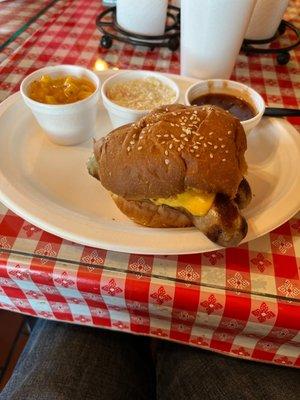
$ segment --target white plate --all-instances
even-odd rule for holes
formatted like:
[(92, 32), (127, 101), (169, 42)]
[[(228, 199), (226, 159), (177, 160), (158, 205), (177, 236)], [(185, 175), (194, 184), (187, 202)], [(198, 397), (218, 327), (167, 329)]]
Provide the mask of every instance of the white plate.
[[(6, 206), (25, 219), (45, 230), (69, 240), (86, 245), (118, 251), (151, 254), (179, 254), (203, 252), (219, 248), (195, 228), (173, 229), (158, 229), (142, 227), (133, 223), (118, 210), (108, 194), (95, 179), (89, 176), (86, 169), (86, 162), (92, 151), (92, 142), (72, 147), (56, 146), (48, 141), (35, 121), (30, 111), (25, 106), (18, 92), (0, 105), (0, 199)], [(288, 122), (278, 119), (263, 119), (258, 128), (249, 135), (248, 142), (247, 160), (249, 165), (248, 179), (254, 194), (253, 200), (244, 213), (249, 225), (249, 231), (245, 241), (249, 241), (272, 230), (293, 216), (300, 207), (300, 176), (299, 172), (300, 150), (300, 135)], [(112, 129), (107, 114), (101, 103), (97, 131), (99, 137), (105, 135)], [(173, 79), (178, 83), (182, 92), (196, 80), (172, 75)], [(102, 81), (114, 71), (99, 74)]]

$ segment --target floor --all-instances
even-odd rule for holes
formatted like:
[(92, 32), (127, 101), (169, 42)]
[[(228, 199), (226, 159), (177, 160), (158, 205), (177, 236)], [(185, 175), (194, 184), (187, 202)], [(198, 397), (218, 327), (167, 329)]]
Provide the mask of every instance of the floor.
[(10, 312), (8, 311), (0, 310), (0, 392), (4, 387), (9, 378), (26, 343), (30, 334), (30, 330), (26, 321), (25, 317), (19, 314)]

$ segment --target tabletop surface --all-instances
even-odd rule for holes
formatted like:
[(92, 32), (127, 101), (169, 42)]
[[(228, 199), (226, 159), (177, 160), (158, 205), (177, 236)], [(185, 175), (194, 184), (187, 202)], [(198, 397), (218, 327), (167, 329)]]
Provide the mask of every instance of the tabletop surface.
[[(243, 357), (247, 357), (290, 365), (300, 365), (299, 355), (293, 346), (298, 339), (300, 291), (299, 279), (300, 241), (300, 221), (299, 214), (267, 235), (233, 249), (224, 249), (208, 253), (178, 256), (159, 256), (127, 254), (95, 249), (69, 242), (46, 232), (25, 221), (0, 204), (0, 307), (34, 315), (92, 325), (104, 326), (182, 341)], [(75, 64), (100, 70), (104, 59), (110, 67), (126, 69), (146, 69), (165, 72), (179, 73), (180, 51), (172, 52), (166, 48), (150, 50), (144, 47), (135, 47), (115, 41), (109, 50), (99, 47), (100, 34), (95, 27), (96, 16), (103, 10), (102, 2), (86, 0), (58, 0), (43, 2), (18, 1), (0, 3), (0, 101), (17, 91), (21, 81), (27, 74), (46, 65)], [(300, 49), (291, 51), (291, 59), (287, 66), (279, 66), (274, 55), (239, 55), (231, 78), (255, 88), (264, 98), (269, 106), (300, 107)], [(300, 26), (300, 0), (291, 2), (285, 18)], [(276, 339), (282, 329), (287, 329), (283, 344)], [(17, 16), (9, 21), (7, 30), (1, 29), (6, 25), (14, 6)], [(287, 43), (295, 38), (287, 32), (280, 43)], [(300, 132), (300, 119), (294, 118), (289, 120)], [(273, 342), (271, 350), (266, 347), (269, 342)], [(201, 326), (201, 336), (197, 330)]]

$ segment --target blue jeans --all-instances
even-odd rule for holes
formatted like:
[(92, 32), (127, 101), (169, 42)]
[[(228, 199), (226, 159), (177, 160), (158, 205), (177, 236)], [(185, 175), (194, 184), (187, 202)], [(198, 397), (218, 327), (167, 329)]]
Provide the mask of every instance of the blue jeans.
[(39, 320), (34, 329), (10, 380), (0, 395), (0, 400), (144, 400), (158, 399), (163, 400), (191, 400), (195, 399), (216, 400), (222, 399), (231, 400), (295, 400), (300, 398), (300, 375), (298, 370), (294, 369), (240, 360), (189, 347), (163, 341), (154, 341), (143, 337), (61, 323)]

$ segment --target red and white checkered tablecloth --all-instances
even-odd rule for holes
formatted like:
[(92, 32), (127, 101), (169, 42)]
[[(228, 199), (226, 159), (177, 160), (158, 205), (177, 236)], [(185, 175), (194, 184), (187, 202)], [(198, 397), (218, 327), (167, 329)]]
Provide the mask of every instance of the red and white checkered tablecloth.
[[(265, 236), (233, 249), (227, 249), (201, 254), (173, 256), (158, 256), (127, 254), (86, 247), (63, 240), (32, 225), (0, 205), (0, 308), (41, 317), (153, 336), (185, 343), (238, 357), (300, 367), (300, 285), (299, 281), (300, 253), (300, 214)], [(0, 100), (19, 89), (20, 81), (30, 72), (45, 65), (67, 63), (93, 67), (98, 58), (102, 58), (112, 65), (120, 68), (147, 69), (179, 73), (179, 52), (172, 53), (167, 49), (150, 50), (114, 42), (113, 47), (108, 50), (98, 48), (100, 36), (95, 27), (95, 17), (103, 9), (99, 0), (78, 0), (64, 2), (58, 1), (48, 10), (53, 17), (39, 22), (39, 27), (13, 52), (0, 63)], [(300, 108), (300, 49), (291, 52), (291, 60), (287, 66), (278, 66), (273, 56), (251, 56), (239, 55), (232, 78), (250, 85), (261, 93), (269, 105)], [(297, 9), (300, 5), (299, 0), (292, 2), (287, 16), (295, 23), (300, 23)], [(297, 126), (297, 119), (290, 120)]]
[(69, 2), (66, 0), (37, 0), (33, 1), (29, 0), (16, 0), (12, 1), (5, 1), (0, 4), (0, 62), (1, 62), (21, 45), (28, 38), (38, 29), (44, 25), (46, 21), (50, 20), (54, 21), (58, 14), (62, 12), (67, 7)]

